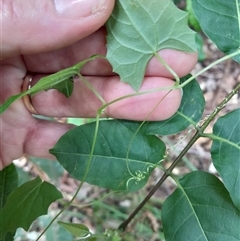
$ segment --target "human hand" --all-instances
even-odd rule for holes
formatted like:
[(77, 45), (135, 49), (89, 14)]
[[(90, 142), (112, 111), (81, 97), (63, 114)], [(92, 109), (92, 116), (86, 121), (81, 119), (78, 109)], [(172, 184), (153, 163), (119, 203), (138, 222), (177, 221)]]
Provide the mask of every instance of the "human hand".
[[(0, 103), (4, 102), (10, 96), (21, 92), (23, 81), (28, 72), (33, 73), (33, 82), (37, 82), (42, 77), (68, 67), (95, 54), (106, 55), (106, 33), (103, 25), (110, 15), (114, 4), (114, 0), (95, 0), (75, 1), (71, 4), (66, 0), (59, 0), (51, 1), (47, 0), (35, 1), (27, 0), (23, 1), (19, 0), (11, 1), (3, 1), (2, 8), (3, 16), (1, 20), (2, 32), (0, 78)], [(13, 160), (21, 157), (24, 153), (33, 156), (48, 158), (53, 158), (48, 151), (65, 132), (73, 126), (34, 118), (26, 108), (21, 98), (12, 104), (0, 117), (1, 128), (0, 133), (0, 169), (10, 164)], [(46, 92), (42, 92), (32, 97), (32, 103), (38, 114), (57, 117), (71, 116), (80, 117), (95, 117), (98, 109), (102, 105), (98, 98), (85, 85), (81, 80), (76, 80), (72, 96), (68, 99), (56, 90), (50, 90)], [(107, 102), (135, 91), (125, 83), (119, 81), (119, 77), (113, 74), (110, 64), (106, 60), (97, 59), (84, 66), (81, 72)], [(166, 90), (122, 100), (109, 106), (105, 111), (106, 115), (111, 117), (138, 120), (144, 120), (149, 113), (166, 93)], [(144, 81), (140, 91), (161, 87), (173, 85), (172, 77), (164, 67), (160, 65), (156, 59), (152, 59), (149, 63)], [(189, 54), (172, 50), (164, 50), (159, 53), (169, 65), (180, 76), (184, 76), (195, 66), (197, 58), (196, 54)], [(179, 106), (181, 99), (181, 92), (177, 90), (167, 95), (150, 116), (148, 120), (161, 120), (166, 119), (175, 113)], [(65, 6), (67, 11), (62, 11)], [(56, 7), (56, 3), (61, 4)]]

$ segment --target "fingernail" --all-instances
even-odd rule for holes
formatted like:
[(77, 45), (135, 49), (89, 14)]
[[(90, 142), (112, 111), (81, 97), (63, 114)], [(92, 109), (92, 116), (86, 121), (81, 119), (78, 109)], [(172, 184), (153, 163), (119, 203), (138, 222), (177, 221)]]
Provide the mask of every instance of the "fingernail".
[(105, 1), (99, 0), (101, 1), (95, 0), (54, 0), (54, 2), (56, 10), (61, 16), (62, 17), (70, 19), (77, 19), (80, 17), (85, 17), (89, 16), (95, 12), (97, 8), (98, 9), (99, 9), (99, 5), (103, 3)]

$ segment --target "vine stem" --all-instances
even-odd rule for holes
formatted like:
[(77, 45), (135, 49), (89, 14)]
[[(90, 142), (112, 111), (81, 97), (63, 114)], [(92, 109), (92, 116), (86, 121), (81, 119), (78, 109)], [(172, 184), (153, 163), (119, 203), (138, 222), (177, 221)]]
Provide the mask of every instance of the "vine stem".
[(97, 118), (96, 124), (95, 131), (93, 139), (93, 144), (91, 150), (91, 151), (87, 165), (84, 177), (83, 178), (74, 195), (70, 201), (65, 204), (65, 205), (56, 216), (55, 216), (44, 230), (37, 239), (36, 241), (38, 241), (48, 229), (59, 216), (69, 207), (77, 196), (82, 187), (84, 182), (86, 179), (90, 166), (93, 154), (98, 132), (99, 122), (100, 113), (98, 113)]
[(213, 112), (202, 124), (196, 125), (196, 132), (190, 141), (187, 145), (174, 161), (171, 165), (165, 172), (161, 178), (158, 182), (152, 189), (149, 193), (145, 198), (125, 221), (121, 223), (118, 229), (123, 230), (125, 230), (128, 225), (131, 221), (144, 206), (149, 200), (156, 191), (163, 183), (171, 173), (172, 171), (177, 165), (197, 140), (198, 138), (203, 137), (205, 136), (204, 131), (207, 127), (214, 119), (217, 115), (225, 106), (229, 101), (240, 89), (240, 82), (225, 98), (215, 109)]
[(38, 241), (47, 230), (60, 215), (72, 204), (75, 198), (76, 198), (84, 183), (88, 174), (91, 163), (96, 142), (98, 132), (99, 124), (99, 120), (101, 113), (102, 112), (98, 111), (95, 129), (95, 132), (93, 138), (93, 142), (89, 158), (87, 162), (86, 170), (83, 178), (74, 195), (71, 200), (67, 203), (65, 205), (57, 215), (55, 216), (44, 230), (37, 239), (36, 241)]
[[(89, 83), (87, 85), (101, 101), (103, 105), (98, 110), (96, 118), (96, 124), (95, 131), (93, 139), (93, 143), (89, 159), (87, 163), (86, 171), (84, 177), (71, 200), (66, 204), (59, 213), (55, 216), (44, 230), (37, 239), (36, 241), (38, 241), (53, 223), (72, 203), (78, 194), (85, 180), (90, 166), (97, 137), (98, 130), (99, 124), (99, 119), (101, 115), (108, 106), (120, 100), (132, 97), (146, 94), (163, 90), (171, 91), (175, 89), (178, 89), (183, 87), (190, 82), (196, 77), (202, 73), (209, 69), (215, 65), (225, 60), (235, 56), (240, 53), (240, 49), (234, 53), (226, 56), (213, 63), (195, 75), (191, 77), (186, 81), (183, 84), (179, 85), (179, 78), (173, 70), (169, 67), (166, 64), (159, 55), (155, 54), (157, 58), (168, 70), (175, 77), (177, 81), (175, 85), (158, 88), (132, 94), (126, 95), (109, 102), (110, 103), (105, 103), (105, 101), (95, 90)], [(119, 229), (125, 229), (128, 224), (142, 208), (155, 192), (161, 185), (166, 179), (177, 164), (198, 138), (201, 136), (199, 130), (198, 131), (189, 143), (184, 149), (169, 168), (166, 171), (162, 177), (159, 181), (142, 202), (129, 217), (128, 219), (119, 226)], [(90, 58), (94, 59), (98, 57), (106, 58), (104, 56), (98, 55)], [(84, 77), (79, 74), (79, 78), (83, 78), (85, 85), (87, 82)], [(23, 94), (28, 94), (27, 92)], [(227, 104), (225, 103), (224, 107)], [(181, 154), (184, 153), (182, 156)], [(199, 136), (196, 135), (199, 134)], [(227, 96), (225, 99), (226, 100)]]
[(240, 54), (240, 49), (238, 49), (238, 50), (217, 60), (212, 63), (198, 72), (192, 76), (182, 84), (180, 86), (183, 88), (185, 86), (194, 79), (205, 72), (213, 67), (218, 64), (222, 62), (228, 60), (226, 59), (234, 58), (232, 57), (236, 56)]
[(158, 106), (162, 101), (172, 90), (169, 90), (157, 103), (155, 106), (147, 116), (145, 119), (140, 125), (135, 132), (130, 141), (127, 152), (126, 157), (126, 163), (128, 171), (132, 176), (132, 177), (134, 176), (129, 168), (128, 163), (130, 150), (134, 139), (139, 131), (146, 122), (151, 114), (155, 111)]
[(83, 184), (83, 183), (82, 181), (78, 188), (71, 200), (65, 204), (65, 205), (59, 212), (51, 221), (39, 236), (36, 240), (36, 241), (40, 240), (40, 239), (43, 235), (50, 227), (61, 214), (69, 207), (77, 196)]
[(177, 89), (174, 85), (163, 88), (159, 88), (156, 90), (154, 89), (146, 91), (131, 94), (120, 97), (107, 103), (105, 103), (105, 101), (90, 84), (89, 85), (87, 81), (81, 74), (77, 74), (83, 81), (87, 86), (89, 88), (93, 91), (95, 95), (99, 98), (103, 105), (98, 109), (96, 117), (96, 123), (92, 146), (88, 161), (87, 160), (87, 165), (84, 177), (83, 178), (74, 195), (71, 200), (67, 203), (65, 205), (61, 210), (51, 221), (39, 236), (36, 240), (36, 241), (40, 240), (40, 239), (43, 235), (56, 220), (73, 202), (76, 197), (81, 189), (84, 182), (85, 181), (90, 167), (97, 138), (98, 131), (99, 125), (99, 119), (106, 108), (110, 105), (121, 100), (132, 97), (142, 95), (153, 92), (161, 90), (168, 90), (168, 92), (164, 97), (173, 89)]
[(180, 79), (179, 77), (173, 69), (162, 59), (158, 52), (155, 52), (154, 55), (158, 60), (169, 72), (173, 76), (175, 80), (177, 85), (181, 84), (180, 83)]

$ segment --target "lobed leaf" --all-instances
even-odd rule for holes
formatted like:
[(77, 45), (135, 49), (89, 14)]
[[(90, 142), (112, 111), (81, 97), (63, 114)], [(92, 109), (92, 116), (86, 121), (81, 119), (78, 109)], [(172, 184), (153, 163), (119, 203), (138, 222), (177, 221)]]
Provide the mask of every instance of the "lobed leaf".
[[(205, 0), (192, 0), (192, 4), (193, 10), (199, 22), (201, 27), (204, 32), (217, 46), (221, 51), (227, 54), (232, 53), (240, 49), (240, 0), (217, 0), (213, 1)], [(240, 63), (240, 53), (233, 58)]]
[[(174, 134), (183, 130), (187, 128), (190, 124), (194, 124), (198, 122), (201, 118), (204, 110), (205, 104), (205, 100), (201, 89), (197, 81), (195, 79), (192, 81), (183, 88), (183, 94), (181, 103), (179, 108), (177, 112), (170, 118), (166, 120), (162, 121), (146, 121), (141, 127), (140, 132), (145, 135), (169, 135)], [(137, 121), (139, 122), (133, 121), (125, 120), (121, 123), (123, 123), (129, 128), (136, 131), (143, 122)], [(191, 75), (187, 75), (186, 77), (182, 78), (180, 83), (182, 83), (191, 77)]]
[(33, 180), (26, 183), (15, 189), (8, 197), (6, 204), (2, 210), (2, 214), (1, 225), (2, 231), (0, 239), (4, 237), (8, 233), (14, 233), (17, 228), (21, 227), (26, 230), (27, 230), (35, 219), (40, 216), (47, 213), (47, 210), (50, 204), (56, 200), (62, 198), (62, 194), (50, 183), (44, 182), (38, 177)]
[(163, 49), (175, 49), (188, 52), (196, 51), (195, 40), (195, 34), (188, 26), (188, 14), (185, 12), (178, 9), (171, 0), (154, 0), (150, 1), (142, 0), (117, 0), (113, 12), (106, 24), (108, 33), (107, 38), (107, 58), (113, 67), (113, 71), (119, 74), (121, 79), (130, 84), (136, 91), (140, 88), (144, 75), (147, 64), (154, 54)]
[(240, 222), (240, 212), (234, 205), (227, 190), (219, 179), (213, 175), (205, 172), (197, 171), (188, 174), (179, 181), (179, 186), (174, 192), (164, 203), (162, 209), (162, 215), (163, 227), (166, 241), (174, 240), (181, 241), (191, 240), (208, 241), (224, 241), (228, 240), (235, 241), (240, 241), (240, 234), (239, 230)]
[[(155, 136), (145, 136), (129, 129), (118, 120), (105, 120), (99, 122), (99, 127), (93, 155), (90, 155), (92, 146), (96, 123), (87, 124), (74, 128), (61, 137), (50, 153), (54, 155), (60, 163), (72, 176), (78, 180), (83, 180), (94, 185), (115, 190), (128, 191), (134, 191), (143, 187), (146, 183), (152, 171), (158, 164), (162, 160), (165, 153), (165, 144)], [(86, 171), (88, 174), (84, 180)]]
[(236, 109), (238, 110), (233, 111), (218, 119), (213, 128), (213, 134), (216, 136), (213, 139), (211, 150), (211, 154), (214, 165), (222, 179), (224, 184), (228, 190), (233, 201), (236, 206), (240, 211), (240, 109)]
[(31, 95), (32, 96), (36, 94), (41, 91), (46, 91), (50, 89), (56, 89), (67, 97), (68, 97), (72, 94), (73, 88), (73, 78), (77, 75), (78, 75), (82, 67), (88, 62), (95, 59), (96, 58), (100, 57), (99, 55), (95, 55), (91, 57), (74, 65), (74, 66), (64, 69), (58, 72), (42, 78), (33, 86), (28, 90), (24, 92), (9, 97), (4, 103), (0, 105), (0, 114), (2, 114), (12, 103), (21, 98), (27, 95)]
[[(70, 72), (69, 73), (67, 77), (61, 80), (61, 82), (54, 84), (51, 85), (51, 86), (44, 89), (42, 90), (47, 91), (51, 89), (55, 89), (62, 93), (68, 98), (71, 96), (73, 89), (74, 85), (73, 80), (74, 76), (78, 73), (77, 72), (76, 70), (75, 74)], [(59, 75), (59, 72), (55, 73)], [(49, 76), (45, 77), (48, 78), (49, 78)]]

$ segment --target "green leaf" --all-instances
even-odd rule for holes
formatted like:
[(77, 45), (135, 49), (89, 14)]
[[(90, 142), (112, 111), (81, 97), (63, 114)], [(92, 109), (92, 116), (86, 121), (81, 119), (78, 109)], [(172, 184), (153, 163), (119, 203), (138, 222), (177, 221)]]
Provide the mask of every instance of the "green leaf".
[[(240, 47), (240, 0), (216, 0), (212, 1), (206, 0), (192, 0), (192, 5), (195, 15), (198, 20), (201, 27), (204, 32), (217, 46), (223, 53), (229, 54), (237, 51)], [(240, 63), (240, 53), (233, 58)]]
[(195, 40), (195, 33), (189, 28), (187, 23), (188, 19), (188, 14), (185, 12), (178, 9), (171, 0), (154, 0), (150, 1), (142, 0), (117, 0), (113, 12), (106, 24), (108, 33), (107, 38), (107, 58), (113, 67), (113, 71), (119, 74), (121, 79), (130, 84), (136, 91), (140, 88), (144, 75), (147, 64), (152, 57), (157, 54), (158, 51), (164, 49), (175, 49), (188, 52), (196, 51)]
[[(94, 185), (115, 190), (128, 191), (134, 191), (143, 187), (146, 183), (151, 172), (162, 159), (165, 153), (165, 144), (155, 136), (146, 136), (136, 133), (128, 128), (118, 120), (99, 121), (99, 130), (98, 132), (92, 160), (90, 154), (92, 146), (96, 123), (91, 123), (74, 128), (61, 137), (55, 146), (50, 151), (57, 159), (64, 168), (75, 178), (79, 180), (83, 180)], [(86, 171), (87, 173), (86, 179), (84, 179)]]
[(11, 233), (3, 234), (3, 230), (2, 223), (3, 219), (2, 218), (2, 210), (6, 202), (7, 198), (14, 189), (18, 187), (18, 174), (16, 168), (14, 164), (10, 164), (10, 165), (6, 167), (1, 171), (0, 172), (0, 217), (0, 241), (10, 241), (14, 240), (13, 237), (14, 239), (15, 232)]
[(58, 224), (62, 226), (67, 230), (73, 235), (77, 237), (85, 237), (87, 236), (92, 233), (89, 231), (88, 227), (82, 224), (73, 223), (69, 223), (58, 221)]
[[(145, 122), (139, 131), (145, 135), (167, 135), (174, 134), (181, 131), (185, 129), (192, 123), (197, 123), (201, 119), (203, 111), (204, 111), (205, 103), (204, 97), (201, 89), (197, 81), (195, 79), (192, 81), (183, 88), (183, 95), (181, 103), (179, 108), (177, 112), (170, 118), (166, 120), (162, 121), (151, 122), (149, 121)], [(130, 121), (127, 120), (123, 122), (126, 126), (134, 131), (142, 124), (142, 122)], [(185, 82), (192, 75), (189, 75), (181, 79), (181, 83)]]
[(10, 233), (6, 233), (8, 234), (2, 239), (0, 239), (0, 241), (14, 241), (14, 238), (15, 234)]
[(29, 90), (27, 94), (34, 95), (40, 91), (44, 90), (46, 91), (50, 89), (57, 89), (63, 93), (68, 97), (72, 90), (73, 84), (73, 78), (77, 75), (78, 75), (81, 70), (81, 69), (86, 63), (99, 57), (101, 57), (99, 55), (95, 55), (91, 57), (74, 65), (74, 66), (64, 69), (58, 72), (48, 76), (42, 78), (30, 89)]
[(28, 94), (26, 92), (22, 92), (22, 93), (15, 95), (10, 96), (4, 103), (0, 105), (0, 115), (5, 111), (6, 111), (11, 104), (15, 101), (21, 98), (26, 95)]
[(71, 95), (73, 90), (74, 85), (73, 81), (74, 75), (73, 75), (69, 77), (68, 77), (61, 82), (56, 84), (54, 84), (49, 88), (43, 89), (46, 91), (50, 89), (56, 89), (60, 92), (63, 93), (68, 99)]
[(0, 106), (0, 114), (1, 114), (15, 101), (25, 96), (26, 95), (30, 95), (32, 96), (43, 90), (46, 91), (50, 89), (56, 89), (63, 93), (67, 98), (71, 95), (73, 88), (73, 81), (72, 81), (76, 74), (77, 75), (78, 75), (82, 67), (88, 62), (95, 59), (96, 58), (100, 57), (99, 55), (95, 55), (71, 67), (62, 70), (58, 72), (42, 78), (33, 86), (28, 90), (26, 91), (13, 96), (11, 96), (1, 105)]
[[(63, 227), (57, 224), (58, 223), (53, 223), (46, 231), (45, 236), (43, 239), (47, 241), (73, 241), (74, 239), (73, 235), (69, 232)], [(54, 217), (55, 215), (54, 211), (50, 213), (47, 214), (49, 215), (45, 215), (38, 218), (38, 223), (40, 227), (39, 228), (43, 230), (44, 229), (47, 227)]]
[(17, 228), (21, 227), (25, 230), (27, 230), (35, 219), (40, 216), (47, 213), (47, 210), (50, 204), (58, 199), (62, 198), (62, 194), (51, 184), (46, 182), (42, 182), (40, 178), (38, 177), (33, 180), (28, 182), (17, 188), (9, 195), (6, 203), (2, 211), (2, 219), (0, 220), (3, 233), (2, 231), (1, 235), (4, 236), (7, 232), (14, 233)]
[(240, 109), (236, 109), (238, 110), (233, 111), (218, 119), (213, 128), (213, 134), (216, 136), (213, 139), (211, 150), (211, 154), (214, 165), (222, 179), (224, 184), (228, 190), (233, 201), (236, 206), (240, 211)]
[(179, 181), (178, 189), (170, 196), (167, 199), (164, 203), (162, 209), (162, 215), (163, 227), (166, 241), (172, 240), (183, 241), (189, 240), (194, 241), (196, 240), (201, 241), (224, 241), (228, 240), (235, 241), (240, 241), (240, 234), (239, 230), (240, 224), (240, 212), (234, 205), (227, 190), (219, 179), (213, 175), (205, 172), (196, 171), (186, 175), (186, 176)]
[(1, 210), (4, 206), (9, 195), (14, 189), (18, 187), (18, 174), (16, 168), (14, 164), (10, 164), (10, 165), (6, 167), (1, 171), (0, 172), (0, 208)]

